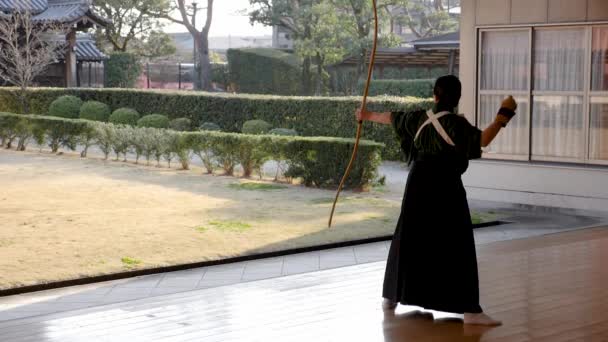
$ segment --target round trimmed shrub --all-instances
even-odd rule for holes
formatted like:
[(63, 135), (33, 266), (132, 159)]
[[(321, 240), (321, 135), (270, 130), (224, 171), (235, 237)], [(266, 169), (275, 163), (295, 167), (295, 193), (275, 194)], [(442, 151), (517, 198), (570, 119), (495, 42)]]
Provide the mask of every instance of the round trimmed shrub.
[(139, 113), (135, 109), (129, 108), (119, 108), (112, 113), (109, 118), (109, 122), (115, 124), (121, 124), (135, 126), (140, 118)]
[(221, 131), (221, 127), (218, 125), (212, 122), (206, 122), (200, 125), (199, 130), (204, 131)]
[(242, 127), (242, 133), (247, 134), (265, 134), (269, 132), (272, 128), (271, 124), (263, 120), (249, 120), (244, 123)]
[(151, 114), (142, 117), (138, 120), (137, 125), (139, 127), (163, 128), (169, 128), (170, 121), (168, 117), (164, 115), (160, 114)]
[(107, 122), (111, 114), (111, 110), (109, 106), (101, 102), (97, 101), (87, 101), (82, 105), (80, 109), (80, 113), (79, 117), (82, 119), (90, 120), (94, 121)]
[(83, 105), (83, 101), (79, 98), (75, 96), (69, 95), (65, 95), (59, 97), (52, 102), (49, 108), (48, 115), (58, 117), (75, 119), (79, 117), (81, 106)]
[(192, 127), (192, 123), (190, 119), (186, 118), (179, 118), (172, 120), (169, 127), (174, 130), (177, 131), (191, 131)]
[(298, 132), (297, 131), (293, 129), (280, 128), (276, 128), (269, 131), (268, 134), (274, 135), (289, 136), (298, 136)]

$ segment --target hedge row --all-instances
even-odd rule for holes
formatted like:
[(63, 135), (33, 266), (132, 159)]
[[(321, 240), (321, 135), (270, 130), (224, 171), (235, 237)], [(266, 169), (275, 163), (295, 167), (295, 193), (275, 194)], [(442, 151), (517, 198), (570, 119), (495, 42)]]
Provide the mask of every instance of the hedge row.
[[(410, 96), (422, 98), (429, 98), (433, 96), (433, 88), (435, 80), (433, 79), (400, 80), (390, 79), (385, 80), (373, 80), (370, 85), (369, 94), (371, 96), (385, 95), (394, 96)], [(359, 87), (363, 89), (365, 83), (359, 83)]]
[[(15, 147), (19, 150), (25, 150), (28, 144), (33, 142), (40, 146), (49, 146), (52, 152), (57, 152), (61, 146), (72, 150), (82, 148), (81, 156), (86, 157), (88, 149), (92, 146), (97, 146), (105, 155), (106, 160), (113, 153), (118, 161), (121, 156), (126, 161), (129, 154), (134, 154), (136, 163), (143, 157), (149, 162), (152, 158), (159, 165), (164, 158), (169, 164), (174, 160), (179, 160), (183, 168), (188, 168), (191, 155), (198, 155), (209, 173), (217, 167), (222, 168), (227, 175), (233, 175), (235, 166), (240, 165), (243, 169), (245, 178), (251, 176), (254, 171), (259, 170), (266, 161), (275, 160), (287, 164), (288, 169), (284, 176), (292, 178), (302, 178), (304, 185), (328, 188), (336, 188), (348, 161), (353, 145), (352, 139), (317, 137), (302, 137), (267, 135), (250, 135), (204, 131), (198, 132), (180, 132), (162, 129), (133, 127), (76, 119), (67, 119), (43, 116), (0, 113), (0, 143), (7, 148)], [(383, 145), (373, 142), (362, 140), (358, 157), (346, 187), (351, 188), (365, 188), (377, 177), (377, 168), (380, 162), (379, 152)]]
[[(356, 125), (353, 114), (360, 105), (360, 97), (287, 97), (260, 95), (244, 95), (216, 94), (197, 92), (177, 92), (141, 90), (111, 89), (84, 89), (38, 88), (31, 90), (29, 99), (31, 111), (37, 113), (46, 113), (51, 102), (58, 97), (66, 94), (75, 95), (84, 100), (96, 100), (107, 104), (114, 110), (124, 107), (135, 108), (141, 115), (156, 113), (167, 113), (171, 119), (185, 117), (191, 119), (194, 127), (198, 127), (205, 122), (217, 123), (225, 132), (239, 132), (245, 120), (260, 119), (269, 122), (272, 126), (295, 129), (301, 136), (329, 136), (349, 138), (354, 136)], [(431, 99), (384, 97), (371, 97), (369, 101), (368, 109), (378, 111), (408, 111), (428, 108), (433, 105)], [(401, 158), (400, 148), (391, 127), (367, 123), (364, 126), (363, 136), (367, 139), (383, 143), (387, 147), (382, 151), (383, 159), (396, 160)], [(0, 111), (11, 112), (19, 112), (22, 107), (13, 95), (17, 91), (13, 88), (0, 88)]]
[(242, 93), (265, 94), (295, 95), (300, 93), (301, 83), (301, 70), (296, 56), (277, 49), (257, 48), (248, 48), (244, 49), (228, 49), (227, 56), (229, 68), (229, 79), (236, 87), (235, 91)]

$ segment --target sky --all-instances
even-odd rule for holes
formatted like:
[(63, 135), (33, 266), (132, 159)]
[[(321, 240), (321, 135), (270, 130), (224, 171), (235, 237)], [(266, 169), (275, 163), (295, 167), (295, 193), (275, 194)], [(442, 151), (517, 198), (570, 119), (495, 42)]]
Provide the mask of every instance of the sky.
[[(249, 17), (238, 13), (250, 8), (249, 0), (214, 0), (214, 10), (212, 23), (210, 31), (210, 36), (259, 36), (272, 34), (272, 28), (263, 26), (258, 24), (251, 26), (249, 22)], [(178, 24), (171, 24), (165, 28), (165, 32), (186, 32), (185, 28)], [(201, 10), (197, 16), (197, 29), (201, 28), (205, 19), (205, 10)], [(199, 8), (206, 6), (206, 0), (197, 0)]]

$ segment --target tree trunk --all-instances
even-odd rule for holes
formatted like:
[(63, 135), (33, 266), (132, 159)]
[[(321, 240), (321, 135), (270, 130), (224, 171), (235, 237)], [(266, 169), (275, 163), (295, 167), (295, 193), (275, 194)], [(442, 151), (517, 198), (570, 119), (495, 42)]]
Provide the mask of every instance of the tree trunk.
[(305, 57), (303, 61), (302, 70), (302, 89), (303, 95), (310, 95), (312, 92), (312, 74), (311, 69), (312, 65), (311, 58), (309, 57)]
[(316, 56), (317, 74), (317, 79), (316, 86), (315, 95), (319, 96), (322, 95), (324, 82), (323, 77), (323, 70), (324, 72), (323, 65), (323, 60), (321, 57), (319, 53), (318, 52)]
[(207, 91), (211, 90), (211, 67), (209, 55), (209, 46), (208, 37), (198, 32), (194, 38), (198, 42), (197, 46), (198, 60), (197, 71), (198, 75), (197, 80), (197, 87), (199, 90), (203, 90)]

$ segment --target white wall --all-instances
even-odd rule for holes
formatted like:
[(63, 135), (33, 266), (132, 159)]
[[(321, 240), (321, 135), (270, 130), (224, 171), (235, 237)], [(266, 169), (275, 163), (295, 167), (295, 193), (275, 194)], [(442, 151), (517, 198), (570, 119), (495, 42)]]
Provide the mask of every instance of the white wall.
[[(608, 211), (608, 167), (556, 165), (550, 164), (503, 162), (483, 160), (472, 162), (469, 170), (463, 178), (470, 198), (484, 200), (494, 200), (538, 205)], [(524, 24), (546, 24), (550, 23), (599, 21), (608, 20), (608, 0), (462, 0), (460, 77), (463, 84), (463, 96), (459, 109), (474, 123), (476, 76), (476, 34), (478, 26), (506, 26)]]

